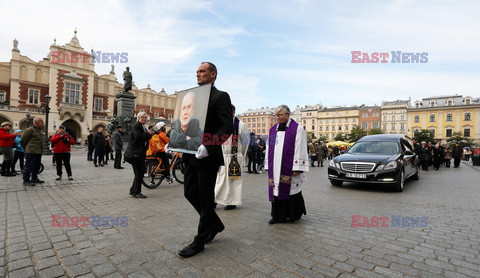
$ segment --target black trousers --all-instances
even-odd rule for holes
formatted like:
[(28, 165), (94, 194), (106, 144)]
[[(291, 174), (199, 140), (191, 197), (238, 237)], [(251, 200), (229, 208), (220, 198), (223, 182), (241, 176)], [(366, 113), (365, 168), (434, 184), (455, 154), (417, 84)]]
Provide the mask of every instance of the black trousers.
[(446, 167), (450, 167), (451, 161), (450, 159), (445, 159), (445, 165)]
[(454, 167), (459, 167), (461, 159), (459, 158), (461, 157), (454, 157)]
[(253, 153), (253, 155), (248, 155), (248, 170), (249, 174), (253, 169), (253, 172), (257, 172), (256, 165), (256, 157)]
[(95, 148), (90, 148), (89, 146), (87, 154), (87, 160), (89, 161), (93, 160), (93, 153)]
[(122, 149), (115, 149), (115, 153), (114, 168), (120, 168), (121, 166), (122, 153)]
[(54, 153), (54, 158), (56, 165), (56, 171), (58, 176), (62, 176), (62, 164), (64, 165), (68, 176), (72, 176), (70, 161), (71, 154), (68, 152), (64, 152), (66, 153)]
[(17, 161), (19, 161), (20, 169), (22, 172), (24, 168), (24, 159), (25, 153), (23, 152), (18, 151), (14, 151), (14, 155), (13, 162), (11, 167), (11, 171), (14, 172)]
[(24, 181), (30, 181), (30, 177), (32, 179), (38, 179), (38, 170), (39, 172), (41, 162), (42, 154), (37, 154), (25, 153), (26, 162), (25, 163), (23, 178)]
[(130, 194), (132, 195), (136, 195), (141, 193), (142, 184), (142, 180), (145, 172), (145, 157), (141, 158), (137, 158), (132, 165), (133, 170), (134, 174), (134, 178), (132, 186), (130, 189)]
[(94, 163), (100, 163), (100, 164), (104, 162), (105, 147), (96, 147), (94, 153)]
[(200, 216), (197, 235), (195, 237), (194, 241), (203, 244), (210, 233), (215, 233), (224, 229), (224, 225), (214, 210), (214, 192), (217, 174), (219, 167), (197, 167), (191, 163), (186, 163), (184, 190), (184, 195)]

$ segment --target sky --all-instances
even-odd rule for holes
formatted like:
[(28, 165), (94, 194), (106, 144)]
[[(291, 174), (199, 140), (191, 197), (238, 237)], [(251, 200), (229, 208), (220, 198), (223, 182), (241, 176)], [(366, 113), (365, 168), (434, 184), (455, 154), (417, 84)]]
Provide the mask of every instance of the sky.
[[(480, 96), (480, 16), (480, 1), (404, 0), (357, 0), (288, 0), (238, 1), (162, 0), (140, 1), (113, 0), (97, 1), (25, 1), (2, 1), (0, 12), (0, 62), (10, 61), (13, 38), (18, 39), (20, 52), (37, 62), (47, 56), (54, 37), (60, 46), (70, 42), (76, 28), (79, 41), (83, 49), (115, 53), (128, 52), (128, 63), (115, 63), (117, 80), (122, 81), (122, 72), (129, 66), (137, 88), (146, 88), (148, 83), (156, 92), (164, 89), (169, 94), (196, 86), (195, 71), (202, 61), (212, 61), (218, 68), (217, 88), (228, 92), (239, 114), (251, 109), (287, 104), (292, 110), (297, 105), (321, 104), (325, 106), (380, 105), (382, 101), (402, 99), (419, 100), (426, 97), (446, 95)], [(388, 63), (352, 63), (352, 51), (360, 51), (370, 56), (375, 52), (389, 52)], [(428, 63), (392, 63), (391, 51), (406, 53), (428, 53)], [(111, 63), (95, 64), (95, 72), (100, 75), (109, 73)]]

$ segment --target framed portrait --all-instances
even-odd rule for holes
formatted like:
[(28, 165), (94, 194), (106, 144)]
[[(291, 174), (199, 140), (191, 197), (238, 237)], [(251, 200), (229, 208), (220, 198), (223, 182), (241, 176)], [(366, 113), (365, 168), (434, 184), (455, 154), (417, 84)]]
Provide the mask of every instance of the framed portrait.
[(195, 154), (202, 143), (202, 138), (205, 125), (209, 99), (210, 96), (211, 84), (205, 85), (177, 92), (175, 107), (171, 131), (170, 135), (169, 150), (177, 152)]

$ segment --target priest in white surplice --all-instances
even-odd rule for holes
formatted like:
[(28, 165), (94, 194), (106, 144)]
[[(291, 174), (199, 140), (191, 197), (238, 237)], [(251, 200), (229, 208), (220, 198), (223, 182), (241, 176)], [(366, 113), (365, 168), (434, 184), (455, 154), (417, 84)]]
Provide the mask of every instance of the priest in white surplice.
[(265, 167), (268, 171), (268, 179), (269, 199), (272, 205), (271, 214), (272, 217), (268, 224), (291, 222), (299, 220), (303, 214), (306, 214), (305, 204), (302, 194), (302, 187), (305, 180), (305, 172), (309, 172), (309, 161), (307, 149), (307, 138), (306, 133), (302, 127), (290, 117), (290, 109), (285, 105), (280, 105), (275, 109), (277, 122), (270, 130), (266, 152)]
[(220, 166), (216, 181), (215, 190), (215, 202), (219, 204), (226, 205), (225, 210), (235, 209), (237, 205), (241, 205), (242, 185), (242, 181), (241, 170), (243, 166), (250, 140), (248, 127), (235, 116), (235, 108), (232, 104), (232, 111), (234, 126), (233, 132), (229, 139), (222, 145), (222, 149), (224, 160), (224, 166)]

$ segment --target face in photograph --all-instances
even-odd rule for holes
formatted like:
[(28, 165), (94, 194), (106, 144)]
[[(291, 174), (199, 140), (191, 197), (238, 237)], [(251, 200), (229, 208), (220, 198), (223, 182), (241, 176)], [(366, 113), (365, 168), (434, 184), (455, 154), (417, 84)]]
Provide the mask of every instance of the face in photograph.
[(192, 92), (188, 92), (184, 97), (182, 101), (181, 110), (181, 114), (180, 116), (182, 129), (185, 130), (188, 126), (192, 117), (194, 112), (194, 108), (195, 94)]

